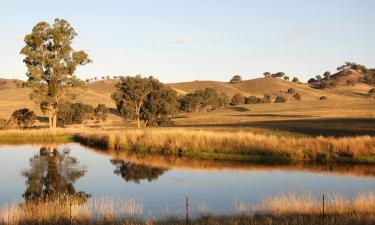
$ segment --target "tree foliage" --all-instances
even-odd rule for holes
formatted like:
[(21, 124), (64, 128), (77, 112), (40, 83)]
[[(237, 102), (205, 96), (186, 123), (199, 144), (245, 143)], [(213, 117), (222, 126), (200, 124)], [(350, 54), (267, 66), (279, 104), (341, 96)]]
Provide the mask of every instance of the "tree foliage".
[(24, 41), (26, 45), (22, 48), (20, 53), (25, 56), (24, 61), (27, 68), (27, 74), (28, 80), (26, 85), (32, 88), (32, 92), (29, 97), (40, 105), (42, 110), (49, 113), (49, 123), (50, 127), (56, 127), (58, 108), (59, 103), (62, 101), (63, 97), (68, 97), (69, 93), (67, 91), (69, 87), (82, 86), (84, 83), (75, 76), (75, 70), (80, 65), (84, 65), (92, 61), (84, 51), (74, 51), (71, 45), (73, 40), (77, 34), (67, 21), (62, 19), (56, 19), (52, 25), (46, 22), (41, 22), (34, 26), (31, 33), (25, 36)]
[(58, 121), (58, 125), (61, 126), (77, 124), (81, 124), (88, 120), (90, 120), (94, 118), (94, 109), (91, 105), (80, 103), (76, 103), (64, 102), (59, 105), (58, 116), (57, 114)]
[(137, 120), (137, 127), (141, 127), (141, 121), (145, 121), (145, 125), (161, 125), (172, 124), (169, 117), (177, 111), (177, 93), (164, 85), (156, 79), (152, 77), (144, 78), (138, 75), (134, 77), (129, 76), (121, 78), (120, 82), (116, 84), (116, 92), (112, 93), (112, 98), (115, 102), (119, 113), (126, 119), (133, 119)]
[(231, 84), (234, 84), (242, 82), (242, 77), (239, 75), (235, 75), (235, 77), (234, 75), (230, 81)]
[[(219, 95), (215, 89), (211, 88), (207, 88), (203, 90), (198, 90), (188, 94), (184, 96), (180, 99), (180, 106), (181, 110), (188, 112), (192, 112), (207, 111), (216, 109), (220, 104), (219, 100)], [(225, 106), (225, 103), (226, 99), (222, 99), (224, 101), (222, 102)], [(224, 95), (220, 96), (225, 98), (225, 96)]]
[(96, 120), (101, 121), (105, 121), (107, 120), (109, 111), (105, 104), (98, 104), (96, 108), (94, 110), (94, 116)]
[(245, 102), (245, 98), (242, 94), (238, 93), (234, 95), (231, 100), (231, 104), (234, 105), (244, 104)]
[(24, 108), (17, 110), (12, 113), (10, 121), (11, 121), (11, 123), (16, 125), (20, 128), (22, 128), (24, 129), (32, 127), (35, 122), (36, 118), (36, 117), (35, 113), (27, 108)]

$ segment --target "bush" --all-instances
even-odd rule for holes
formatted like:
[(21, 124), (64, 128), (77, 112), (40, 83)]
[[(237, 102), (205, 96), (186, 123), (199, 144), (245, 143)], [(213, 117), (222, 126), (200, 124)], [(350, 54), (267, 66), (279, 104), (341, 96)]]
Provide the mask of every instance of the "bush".
[(322, 96), (318, 99), (322, 100), (326, 100), (329, 99), (325, 96)]
[(275, 103), (283, 103), (287, 101), (285, 97), (281, 96), (277, 96), (275, 100)]
[(245, 98), (242, 94), (238, 93), (239, 94), (235, 94), (232, 99), (231, 102), (232, 105), (244, 104), (245, 102)]
[(261, 101), (263, 100), (259, 98), (258, 98), (255, 96), (248, 96), (250, 97), (246, 97), (245, 100), (245, 104), (256, 104), (260, 102)]
[(1, 119), (0, 117), (0, 130), (3, 129), (7, 128), (8, 124), (8, 121), (4, 119)]
[(14, 111), (11, 117), (11, 120), (12, 124), (16, 124), (19, 128), (23, 128), (24, 129), (32, 127), (35, 122), (36, 118), (36, 117), (35, 113), (27, 108), (22, 108), (24, 109), (21, 109)]
[(102, 121), (106, 121), (108, 117), (108, 113), (109, 111), (105, 104), (98, 104), (98, 105), (94, 110), (94, 116), (96, 120)]
[(80, 103), (71, 103), (67, 102), (62, 104), (59, 107), (59, 111), (57, 116), (58, 118), (58, 125), (61, 126), (76, 124), (80, 124), (84, 123), (84, 121), (88, 120), (93, 119), (94, 115), (94, 109), (91, 105)]
[(294, 99), (298, 101), (302, 100), (301, 99), (301, 95), (298, 93), (297, 93), (293, 95)]

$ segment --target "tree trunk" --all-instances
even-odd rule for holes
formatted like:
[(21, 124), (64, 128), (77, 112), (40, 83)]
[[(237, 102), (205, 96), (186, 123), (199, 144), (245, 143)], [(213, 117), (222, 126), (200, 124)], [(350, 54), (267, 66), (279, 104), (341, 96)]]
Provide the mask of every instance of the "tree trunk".
[(52, 111), (49, 111), (49, 119), (48, 117), (49, 121), (49, 128), (52, 128), (52, 123), (53, 125), (52, 120)]
[(57, 113), (55, 112), (53, 116), (53, 128), (56, 128), (57, 126)]

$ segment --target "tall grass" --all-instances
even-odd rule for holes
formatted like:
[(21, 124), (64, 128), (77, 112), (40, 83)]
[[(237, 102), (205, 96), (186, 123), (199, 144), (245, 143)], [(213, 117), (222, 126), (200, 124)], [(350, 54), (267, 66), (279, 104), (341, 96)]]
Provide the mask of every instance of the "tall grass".
[(210, 156), (226, 158), (230, 158), (279, 161), (284, 162), (296, 160), (315, 162), (341, 162), (364, 163), (375, 163), (375, 137), (368, 136), (348, 137), (337, 138), (329, 137), (300, 137), (259, 134), (250, 132), (233, 132), (202, 130), (196, 130), (176, 128), (164, 129), (158, 129), (130, 130), (119, 132), (114, 131), (100, 132), (82, 132), (77, 135), (77, 140), (82, 143), (90, 146), (106, 148), (112, 150), (123, 150), (137, 152), (162, 153), (204, 156)]
[[(202, 215), (189, 221), (189, 224), (206, 224), (210, 225), (229, 224), (233, 225), (246, 224), (268, 224), (278, 224), (282, 225), (297, 224), (349, 224), (357, 224), (366, 225), (375, 223), (375, 194), (371, 192), (367, 193), (361, 193), (354, 197), (350, 198), (337, 194), (329, 196), (325, 205), (325, 217), (322, 216), (322, 207), (321, 200), (309, 194), (299, 195), (295, 193), (290, 193), (283, 195), (266, 197), (263, 202), (254, 206), (250, 206), (240, 201), (237, 201), (237, 214), (229, 216)], [(120, 200), (112, 198), (103, 198), (91, 200), (83, 204), (75, 204), (71, 207), (68, 201), (42, 202), (31, 202), (19, 204), (13, 204), (6, 206), (0, 207), (0, 225), (7, 225), (40, 224), (50, 225), (55, 224), (105, 224), (112, 225), (123, 224), (144, 225), (179, 224), (186, 224), (182, 216), (168, 217), (157, 219), (150, 218), (146, 220), (141, 218), (143, 210), (143, 204), (140, 200), (130, 199)], [(207, 210), (206, 205), (203, 209)]]
[(44, 129), (26, 130), (15, 129), (11, 130), (0, 130), (0, 144), (10, 144), (33, 143), (39, 143), (56, 142), (60, 142), (69, 141), (73, 140), (73, 130), (67, 129)]

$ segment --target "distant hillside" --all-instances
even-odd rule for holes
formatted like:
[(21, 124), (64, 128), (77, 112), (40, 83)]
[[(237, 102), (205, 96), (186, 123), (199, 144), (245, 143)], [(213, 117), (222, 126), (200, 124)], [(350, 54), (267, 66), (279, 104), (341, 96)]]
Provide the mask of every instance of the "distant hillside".
[(0, 89), (18, 88), (21, 88), (23, 83), (23, 81), (16, 79), (6, 79), (0, 78)]
[[(231, 96), (237, 93), (240, 93), (246, 96), (254, 95), (261, 98), (265, 94), (271, 95), (273, 99), (282, 92), (286, 92), (290, 88), (294, 88), (302, 97), (302, 101), (318, 101), (319, 97), (324, 95), (329, 97), (330, 99), (345, 100), (344, 96), (359, 97), (365, 97), (369, 86), (362, 84), (355, 85), (354, 87), (343, 86), (340, 88), (319, 90), (312, 88), (307, 84), (300, 84), (276, 78), (259, 78), (248, 80), (235, 84), (231, 84), (226, 82), (210, 81), (197, 81), (166, 84), (181, 94), (185, 94), (197, 90), (207, 88), (213, 88), (220, 92), (224, 92)], [(38, 115), (42, 115), (38, 105), (34, 104), (29, 98), (30, 88), (22, 88), (22, 81), (18, 80), (14, 80), (0, 79), (2, 83), (0, 90), (0, 118), (8, 118), (14, 110), (25, 107), (29, 108), (37, 112)], [(103, 80), (93, 82), (88, 84), (86, 89), (78, 89), (74, 90), (78, 97), (75, 101), (82, 102), (95, 106), (103, 103), (111, 108), (115, 108), (115, 105), (111, 98), (111, 94), (116, 90), (114, 86), (119, 80)], [(349, 77), (358, 76), (354, 74), (345, 75), (335, 74), (341, 79), (345, 79)]]
[(281, 94), (280, 90), (281, 91), (286, 92), (290, 88), (294, 88), (297, 92), (301, 94), (303, 99), (316, 99), (323, 95), (327, 94), (323, 91), (314, 89), (310, 87), (306, 84), (300, 84), (285, 80), (276, 78), (256, 78), (258, 79), (246, 80), (236, 84), (232, 84), (228, 82), (206, 81), (197, 81), (191, 82), (173, 83), (168, 85), (182, 93), (192, 92), (193, 91), (206, 88), (208, 87), (216, 89), (218, 92), (222, 92), (226, 93), (231, 96), (240, 93), (246, 96), (254, 95), (260, 97), (266, 94), (273, 96), (273, 97)]
[[(345, 69), (347, 70), (340, 71), (330, 76), (330, 78), (326, 83), (335, 82), (335, 86), (330, 86), (323, 89), (326, 92), (339, 95), (350, 96), (354, 97), (363, 96), (367, 95), (369, 89), (373, 88), (373, 86), (364, 82), (365, 75), (362, 73), (352, 69)], [(319, 82), (314, 82), (309, 85), (316, 88), (319, 86)]]

